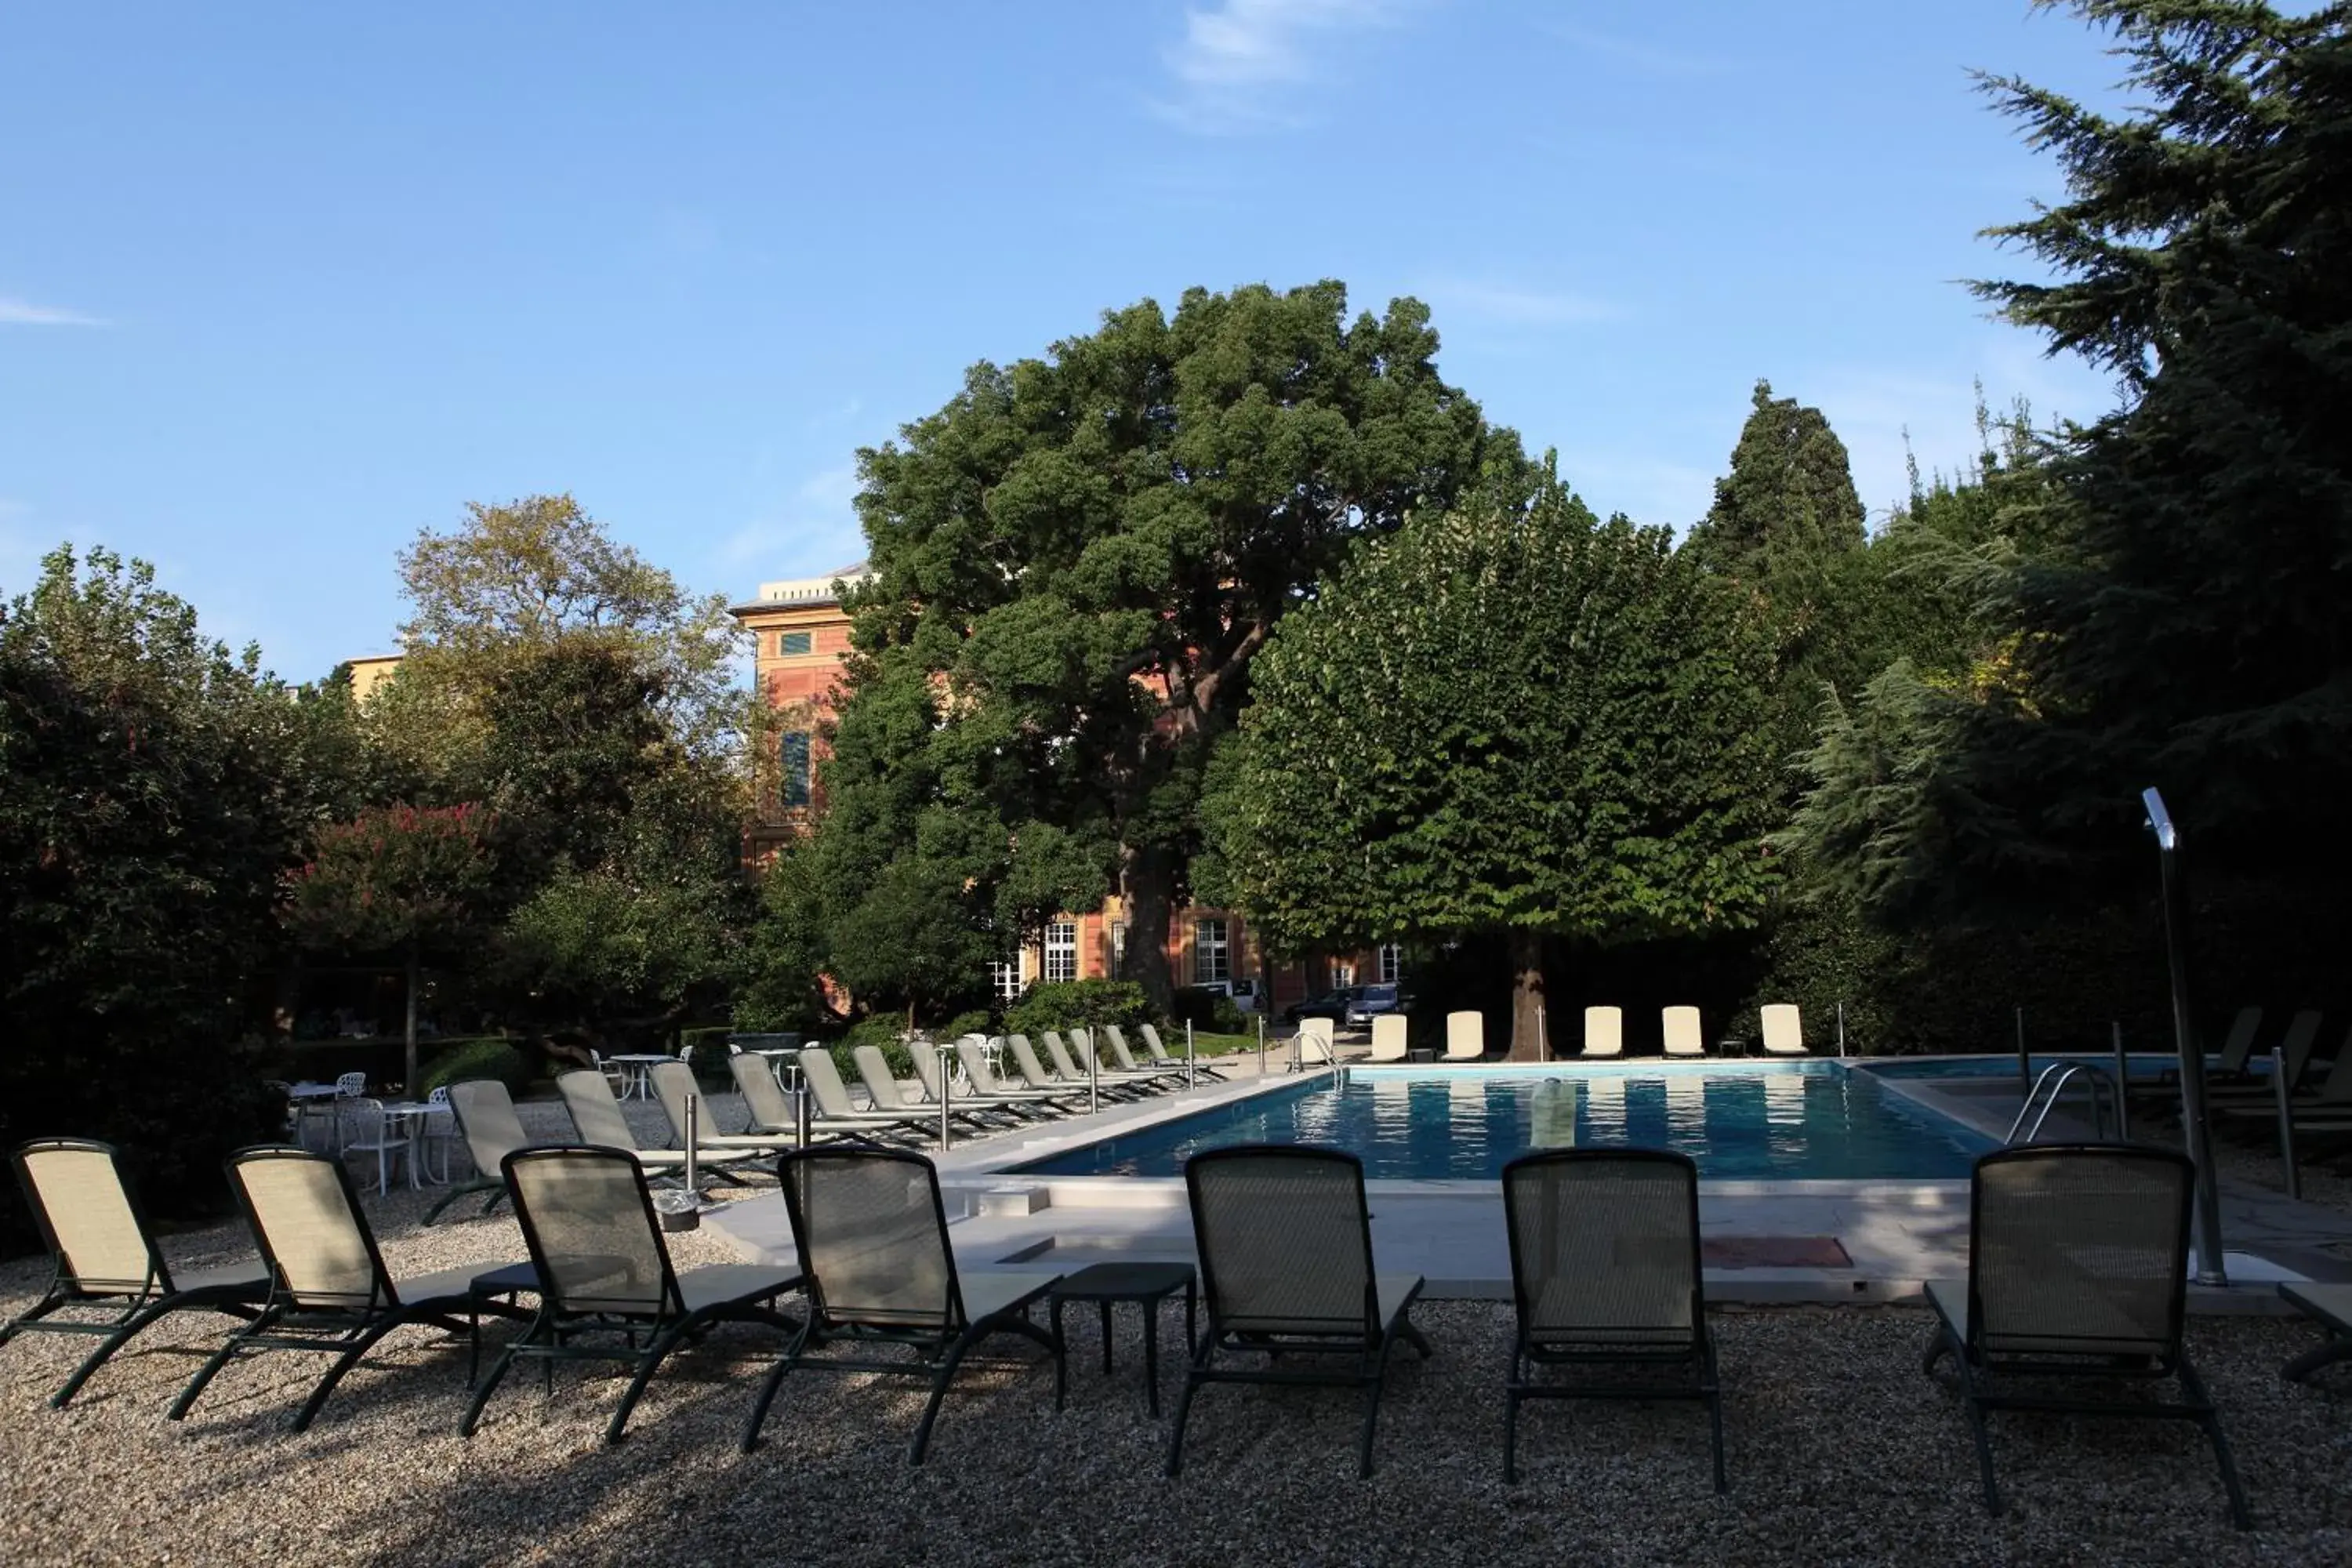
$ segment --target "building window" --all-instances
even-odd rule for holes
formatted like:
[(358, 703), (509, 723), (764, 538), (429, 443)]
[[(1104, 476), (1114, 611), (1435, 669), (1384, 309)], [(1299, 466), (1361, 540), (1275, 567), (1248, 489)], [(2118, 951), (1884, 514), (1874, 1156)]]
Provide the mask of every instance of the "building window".
[(1048, 982), (1069, 982), (1077, 979), (1077, 957), (1076, 927), (1074, 922), (1058, 921), (1046, 926), (1045, 947), (1045, 979)]
[(1194, 982), (1200, 984), (1224, 982), (1230, 979), (1226, 921), (1221, 919), (1202, 919), (1195, 921), (1194, 941)]
[(786, 808), (805, 807), (811, 805), (813, 782), (812, 737), (807, 731), (786, 731), (779, 738), (780, 802)]
[(990, 963), (989, 967), (990, 987), (992, 994), (1001, 1001), (1010, 1002), (1017, 999), (1021, 991), (1020, 967), (1018, 959)]
[(813, 651), (813, 633), (809, 631), (793, 631), (779, 634), (777, 641), (777, 652), (779, 656), (808, 655)]
[(1335, 989), (1343, 989), (1356, 985), (1356, 969), (1352, 961), (1338, 961), (1333, 963), (1331, 970), (1331, 984)]
[(1123, 972), (1129, 926), (1123, 918), (1111, 925), (1111, 972), (1115, 977)]
[(1376, 956), (1378, 979), (1380, 984), (1396, 984), (1402, 977), (1402, 958), (1401, 948), (1398, 944), (1391, 943), (1379, 946)]

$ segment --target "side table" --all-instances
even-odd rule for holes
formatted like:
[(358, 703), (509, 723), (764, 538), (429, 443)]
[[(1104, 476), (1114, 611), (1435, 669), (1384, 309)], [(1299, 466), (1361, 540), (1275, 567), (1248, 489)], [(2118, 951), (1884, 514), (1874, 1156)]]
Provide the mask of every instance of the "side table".
[(1066, 1301), (1094, 1301), (1099, 1305), (1105, 1374), (1112, 1371), (1111, 1310), (1114, 1303), (1129, 1300), (1141, 1306), (1145, 1342), (1147, 1388), (1150, 1415), (1159, 1416), (1157, 1326), (1159, 1304), (1181, 1288), (1185, 1297), (1187, 1354), (1196, 1341), (1196, 1271), (1191, 1264), (1139, 1263), (1097, 1263), (1064, 1277), (1050, 1289), (1052, 1330), (1058, 1340), (1062, 1332), (1061, 1311)]

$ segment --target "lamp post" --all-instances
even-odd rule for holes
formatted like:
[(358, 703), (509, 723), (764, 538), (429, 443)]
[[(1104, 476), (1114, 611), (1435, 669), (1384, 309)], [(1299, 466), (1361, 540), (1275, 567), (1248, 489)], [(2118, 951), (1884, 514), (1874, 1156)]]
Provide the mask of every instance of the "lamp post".
[(2215, 1170), (2212, 1163), (2204, 1058), (2191, 1014), (2188, 966), (2185, 889), (2179, 860), (2181, 836), (2158, 791), (2151, 786), (2141, 793), (2148, 826), (2155, 836), (2159, 852), (2164, 922), (2187, 1150), (2195, 1168), (2194, 1230), (2199, 1283), (2217, 1287), (2227, 1285)]

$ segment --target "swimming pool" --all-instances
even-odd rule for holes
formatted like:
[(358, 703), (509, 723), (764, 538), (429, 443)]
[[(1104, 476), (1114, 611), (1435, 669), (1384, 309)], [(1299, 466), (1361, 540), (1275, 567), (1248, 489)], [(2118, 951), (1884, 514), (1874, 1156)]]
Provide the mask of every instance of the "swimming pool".
[(1689, 1153), (1706, 1179), (1966, 1180), (1974, 1159), (1993, 1142), (1833, 1061), (1507, 1068), (1351, 1068), (1342, 1083), (1325, 1076), (1013, 1167), (1021, 1174), (1177, 1176), (1188, 1156), (1201, 1150), (1245, 1142), (1310, 1144), (1350, 1150), (1362, 1159), (1368, 1179), (1493, 1181), (1512, 1157), (1543, 1147), (1665, 1147)]

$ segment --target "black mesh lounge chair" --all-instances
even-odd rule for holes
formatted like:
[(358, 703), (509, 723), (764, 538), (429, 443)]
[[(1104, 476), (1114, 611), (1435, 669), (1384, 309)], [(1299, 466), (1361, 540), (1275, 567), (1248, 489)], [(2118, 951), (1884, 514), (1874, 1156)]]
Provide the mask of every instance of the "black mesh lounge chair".
[[(1702, 1290), (1696, 1164), (1679, 1152), (1637, 1150), (1558, 1150), (1517, 1158), (1505, 1168), (1502, 1180), (1518, 1328), (1506, 1384), (1505, 1479), (1517, 1481), (1516, 1444), (1520, 1403), (1527, 1398), (1614, 1397), (1698, 1399), (1708, 1407), (1716, 1491), (1726, 1490), (1720, 1394)], [(1681, 1374), (1674, 1385), (1539, 1382), (1538, 1368), (1654, 1366)]]
[[(1925, 1371), (1951, 1355), (1971, 1425), (1989, 1512), (2002, 1512), (1983, 1415), (1989, 1409), (2036, 1409), (2082, 1415), (2188, 1419), (2202, 1427), (2216, 1452), (2234, 1523), (2251, 1527), (2242, 1489), (2210, 1395), (2184, 1354), (2183, 1332), (2193, 1166), (2174, 1150), (2119, 1144), (2058, 1144), (2003, 1149), (1979, 1159), (1972, 1182), (1969, 1274), (1966, 1281), (1928, 1281), (1926, 1293), (1940, 1321), (1922, 1360)], [(2178, 1379), (2180, 1401), (2097, 1402), (2004, 1393), (1991, 1385), (2015, 1378), (2054, 1381), (2069, 1377)]]
[[(807, 1322), (764, 1382), (740, 1441), (745, 1453), (757, 1447), (763, 1422), (786, 1374), (797, 1369), (929, 1376), (929, 1396), (909, 1447), (909, 1464), (921, 1465), (940, 1405), (961, 1363), (982, 1340), (997, 1333), (1013, 1333), (1044, 1346), (1055, 1359), (1057, 1410), (1066, 1393), (1066, 1363), (1062, 1338), (1026, 1316), (1062, 1276), (1055, 1271), (960, 1271), (953, 1258), (934, 1166), (926, 1156), (911, 1152), (844, 1146), (786, 1154), (778, 1166), (810, 1308)], [(813, 1352), (835, 1345), (902, 1347), (911, 1354), (887, 1356), (819, 1356)]]
[(462, 1081), (449, 1086), (449, 1103), (477, 1173), (472, 1180), (457, 1185), (428, 1207), (420, 1223), (428, 1225), (458, 1200), (478, 1193), (490, 1194), (480, 1213), (487, 1216), (507, 1196), (501, 1165), (506, 1154), (531, 1144), (519, 1120), (510, 1095), (503, 1083), (493, 1079)]
[(755, 1321), (793, 1333), (801, 1325), (774, 1308), (774, 1299), (801, 1286), (800, 1271), (756, 1265), (709, 1265), (677, 1273), (672, 1267), (641, 1168), (623, 1150), (577, 1147), (527, 1150), (508, 1156), (504, 1172), (539, 1282), (540, 1309), (524, 1333), (508, 1344), (482, 1382), (459, 1427), (470, 1437), (491, 1394), (518, 1359), (539, 1359), (551, 1374), (554, 1361), (601, 1359), (635, 1363), (634, 1375), (605, 1430), (606, 1444), (621, 1442), (630, 1415), (661, 1362), (684, 1341), (720, 1321)]
[(213, 1379), (237, 1356), (272, 1349), (332, 1352), (336, 1358), (295, 1416), (291, 1429), (299, 1432), (310, 1425), (338, 1384), (387, 1332), (409, 1323), (429, 1323), (469, 1337), (469, 1382), (478, 1350), (478, 1317), (483, 1313), (518, 1318), (525, 1315), (508, 1300), (518, 1285), (477, 1286), (504, 1266), (476, 1264), (397, 1279), (387, 1270), (345, 1169), (336, 1158), (298, 1147), (265, 1146), (237, 1152), (227, 1163), (232, 1184), (270, 1270), (271, 1286), (257, 1317), (233, 1333), (184, 1387), (167, 1414), (173, 1421), (183, 1420)]
[(2281, 1370), (2284, 1379), (2300, 1382), (2323, 1367), (2352, 1358), (2352, 1285), (2301, 1282), (2280, 1284), (2279, 1295), (2303, 1313), (2326, 1328), (2329, 1337), (2319, 1345), (2291, 1361)]
[[(68, 1333), (99, 1337), (99, 1342), (48, 1400), (52, 1407), (63, 1408), (93, 1373), (140, 1331), (173, 1310), (208, 1309), (251, 1321), (268, 1290), (268, 1271), (259, 1259), (226, 1267), (173, 1271), (163, 1258), (111, 1146), (91, 1141), (59, 1138), (37, 1140), (20, 1146), (14, 1157), (20, 1183), (53, 1261), (53, 1277), (43, 1295), (22, 1313), (0, 1326), (0, 1346), (20, 1333)], [(114, 1315), (102, 1319), (52, 1314), (84, 1309), (110, 1309)]]
[[(1401, 1338), (1427, 1359), (1432, 1348), (1406, 1317), (1424, 1281), (1419, 1275), (1381, 1275), (1375, 1272), (1360, 1161), (1346, 1152), (1297, 1147), (1243, 1145), (1197, 1153), (1186, 1162), (1186, 1178), (1209, 1326), (1194, 1351), (1176, 1413), (1166, 1465), (1169, 1476), (1180, 1473), (1183, 1436), (1194, 1394), (1205, 1383), (1333, 1384), (1361, 1387), (1365, 1402), (1359, 1473), (1370, 1477), (1377, 1413), (1390, 1352)], [(1349, 1357), (1352, 1363), (1333, 1368), (1275, 1368), (1276, 1360), (1293, 1355)], [(1264, 1370), (1218, 1367), (1219, 1352), (1266, 1355)]]

